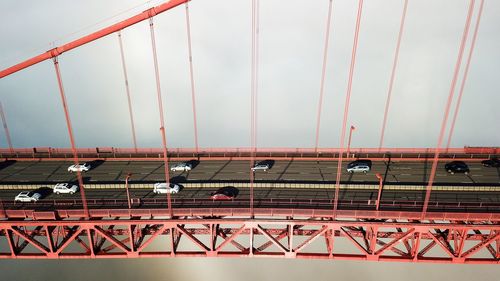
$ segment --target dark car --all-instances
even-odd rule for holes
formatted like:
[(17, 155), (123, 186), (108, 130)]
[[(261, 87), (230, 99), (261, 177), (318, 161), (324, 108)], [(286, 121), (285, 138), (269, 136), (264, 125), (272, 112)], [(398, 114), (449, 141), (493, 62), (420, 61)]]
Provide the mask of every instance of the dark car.
[(451, 174), (458, 173), (463, 173), (467, 174), (470, 172), (469, 168), (465, 162), (461, 161), (454, 161), (447, 163), (445, 166), (446, 171)]
[(214, 200), (230, 200), (234, 198), (238, 195), (239, 191), (237, 188), (230, 186), (225, 186), (227, 187), (223, 187), (212, 193), (211, 194), (210, 198)]
[(484, 167), (500, 167), (500, 159), (496, 158), (490, 158), (492, 159), (485, 160), (481, 162)]

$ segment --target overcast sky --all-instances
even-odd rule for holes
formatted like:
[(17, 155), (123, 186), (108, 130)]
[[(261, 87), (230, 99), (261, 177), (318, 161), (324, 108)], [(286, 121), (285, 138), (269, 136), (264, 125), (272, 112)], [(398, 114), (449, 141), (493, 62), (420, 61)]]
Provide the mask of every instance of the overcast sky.
[[(328, 0), (303, 1), (263, 0), (260, 5), (260, 58), (258, 102), (258, 147), (313, 147), (314, 143)], [(467, 13), (468, 1), (410, 1), (386, 131), (386, 147), (432, 147), (436, 144)], [(194, 71), (200, 147), (249, 146), (250, 108), (251, 1), (214, 0), (210, 1), (194, 1), (190, 4)], [(114, 34), (60, 56), (61, 70), (78, 147), (106, 146), (133, 147), (117, 35)], [(4, 68), (143, 10), (160, 1), (123, 1), (43, 1), (1, 1), (0, 6), (0, 67)], [(403, 1), (369, 0), (364, 5), (348, 123), (356, 126), (351, 146), (374, 147), (378, 144)], [(500, 135), (497, 124), (500, 119), (499, 103), (500, 33), (500, 1), (486, 1), (477, 41), (452, 144), (455, 148), (467, 145), (499, 145)], [(47, 61), (0, 80), (0, 96), (6, 112), (14, 146), (19, 147), (45, 146), (68, 147), (69, 143), (52, 61)], [(194, 147), (185, 17), (184, 7), (180, 7), (154, 18), (162, 88), (165, 106), (168, 142), (171, 147)], [(357, 1), (334, 1), (334, 6), (320, 138), (320, 147), (338, 147), (354, 30)], [(148, 24), (144, 22), (122, 31), (139, 147), (157, 147), (161, 143), (150, 38)], [(479, 5), (477, 0), (471, 29), (472, 33)], [(2, 136), (0, 144), (5, 147), (7, 142)]]

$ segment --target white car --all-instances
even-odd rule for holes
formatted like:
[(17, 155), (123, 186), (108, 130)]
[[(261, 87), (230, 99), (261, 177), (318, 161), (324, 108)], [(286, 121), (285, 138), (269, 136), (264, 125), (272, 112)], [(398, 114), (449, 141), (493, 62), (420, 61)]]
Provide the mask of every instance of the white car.
[(351, 173), (360, 172), (366, 173), (370, 171), (372, 163), (371, 160), (357, 160), (348, 164), (347, 168), (347, 172)]
[(39, 193), (34, 191), (23, 191), (16, 196), (14, 200), (16, 202), (37, 202), (43, 196)]
[(62, 193), (66, 193), (73, 194), (78, 190), (78, 186), (67, 183), (59, 183), (55, 185), (53, 189), (53, 193), (59, 194)]
[(255, 172), (256, 171), (260, 170), (267, 171), (269, 168), (270, 170), (270, 165), (267, 163), (259, 163), (257, 164), (253, 167), (250, 169)]
[(176, 164), (169, 169), (172, 171), (191, 171), (192, 167), (192, 164), (188, 163), (180, 163)]
[(68, 172), (75, 172), (79, 171), (82, 172), (86, 172), (90, 170), (91, 166), (90, 164), (86, 163), (82, 164), (75, 165), (77, 164), (75, 164), (68, 167)]
[(168, 188), (166, 184), (167, 183), (155, 183), (154, 186), (153, 192), (157, 194), (164, 194), (168, 193), (175, 194), (179, 192), (180, 191), (180, 187), (179, 185), (170, 183)]

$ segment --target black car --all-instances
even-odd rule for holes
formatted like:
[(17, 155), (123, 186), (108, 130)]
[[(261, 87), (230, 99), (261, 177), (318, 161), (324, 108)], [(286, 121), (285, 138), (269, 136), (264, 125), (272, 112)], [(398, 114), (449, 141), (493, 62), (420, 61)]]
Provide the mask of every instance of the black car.
[(458, 173), (463, 173), (467, 174), (470, 172), (469, 168), (465, 162), (461, 161), (454, 161), (447, 163), (445, 166), (446, 171), (451, 174)]
[(500, 159), (496, 158), (490, 158), (492, 159), (485, 160), (481, 162), (484, 167), (500, 167)]

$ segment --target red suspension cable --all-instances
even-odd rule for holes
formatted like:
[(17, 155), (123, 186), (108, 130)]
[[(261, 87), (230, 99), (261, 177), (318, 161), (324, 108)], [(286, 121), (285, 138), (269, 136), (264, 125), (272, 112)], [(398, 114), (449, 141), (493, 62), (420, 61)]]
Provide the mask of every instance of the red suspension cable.
[(387, 119), (391, 98), (396, 69), (397, 67), (401, 40), (403, 33), (406, 15), (407, 10), (408, 0), (405, 0), (402, 14), (401, 19), (399, 31), (397, 40), (397, 44), (394, 57), (390, 80), (385, 107), (382, 127), (380, 140), (379, 145), (379, 150), (382, 148), (383, 144)]
[(10, 151), (13, 152), (13, 147), (10, 135), (10, 131), (9, 131), (6, 119), (4, 112), (2, 103), (0, 101), (0, 114), (2, 119), (3, 127), (5, 132), (6, 138)]
[[(149, 22), (151, 39), (153, 56), (155, 73), (157, 98), (160, 120), (160, 130), (162, 141), (163, 158), (164, 162), (164, 167), (165, 181), (168, 189), (170, 183), (169, 170), (167, 148), (167, 143), (165, 129), (165, 124), (163, 110), (163, 106), (161, 90), (159, 71), (157, 55), (154, 29), (153, 18), (150, 18)], [(167, 205), (170, 216), (172, 217), (171, 195), (167, 191)]]
[(324, 90), (324, 86), (326, 71), (328, 52), (331, 23), (331, 17), (332, 13), (333, 1), (329, 0), (328, 13), (326, 26), (325, 39), (323, 58), (322, 70), (320, 86), (320, 95), (318, 105), (317, 119), (316, 128), (315, 151), (317, 152), (319, 141), (320, 125), (322, 108), (323, 102)]
[(446, 149), (447, 150), (449, 149), (454, 130), (457, 117), (461, 103), (462, 98), (465, 85), (468, 75), (469, 68), (476, 41), (482, 13), (483, 10), (484, 0), (481, 0), (479, 11), (477, 17), (473, 36), (471, 44), (468, 55), (467, 60), (462, 79), (458, 97), (452, 121), (450, 128), (447, 142)]
[[(75, 165), (79, 165), (79, 160), (76, 148), (72, 126), (71, 121), (69, 114), (69, 110), (66, 99), (61, 75), (57, 56), (53, 58), (53, 62), (55, 69), (61, 99), (65, 115), (66, 122), (73, 156), (73, 160)], [(85, 216), (88, 220), (89, 216), (89, 213), (87, 205), (84, 186), (82, 177), (81, 172), (77, 169), (77, 177)]]
[(136, 15), (126, 19), (120, 22), (104, 28), (91, 34), (82, 37), (66, 44), (60, 46), (15, 65), (3, 70), (0, 69), (0, 79), (30, 66), (36, 64), (45, 60), (53, 58), (61, 54), (108, 35), (147, 19), (151, 17), (169, 10), (190, 0), (171, 0), (167, 2), (151, 8)]
[(465, 25), (462, 37), (459, 51), (456, 63), (448, 97), (441, 126), (440, 132), (437, 145), (435, 149), (435, 153), (427, 187), (426, 190), (426, 194), (423, 206), (422, 213), (422, 217), (425, 217), (427, 210), (428, 204), (437, 167), (439, 156), (439, 152), (444, 136), (449, 113), (452, 101), (454, 95), (457, 78), (459, 73), (465, 45), (468, 35), (471, 19), (474, 7), (475, 0), (470, 0), (469, 6)]
[(122, 65), (124, 76), (128, 105), (130, 121), (131, 125), (132, 135), (135, 152), (137, 152), (137, 145), (135, 128), (133, 115), (131, 99), (129, 85), (128, 77), (126, 67), (124, 53), (121, 31), (119, 31), (118, 34), (119, 42), (121, 57)]
[(260, 23), (260, 17), (259, 13), (260, 7), (260, 0), (256, 0), (255, 13), (255, 73), (254, 78), (255, 82), (254, 93), (254, 132), (253, 136), (254, 140), (254, 151), (256, 151), (257, 145), (258, 123), (258, 99), (259, 77), (259, 45), (260, 39), (259, 35)]
[(358, 41), (360, 26), (361, 15), (362, 15), (363, 0), (359, 0), (358, 7), (356, 23), (354, 39), (352, 50), (351, 61), (349, 73), (348, 83), (344, 108), (344, 112), (340, 142), (339, 158), (338, 161), (336, 182), (333, 215), (335, 217), (337, 212), (341, 173), (342, 166), (343, 150), (346, 131), (346, 127), (348, 115), (352, 85), (356, 56)]
[[(252, 43), (251, 52), (252, 50), (251, 59), (251, 135), (251, 151), (250, 168), (254, 166), (257, 141), (257, 104), (258, 82), (258, 72), (259, 50), (258, 52), (259, 40), (258, 34), (259, 32), (259, 0), (252, 0)], [(253, 207), (254, 197), (254, 179), (255, 175), (251, 168), (250, 170), (250, 203), (251, 217), (255, 216), (254, 215)]]
[(190, 22), (189, 9), (188, 2), (186, 2), (185, 6), (187, 34), (188, 46), (189, 57), (190, 79), (191, 90), (192, 106), (193, 115), (194, 129), (195, 145), (196, 153), (198, 153), (199, 146), (198, 141), (198, 135), (197, 120), (196, 107), (195, 90), (195, 86), (193, 70), (192, 54), (191, 33)]

